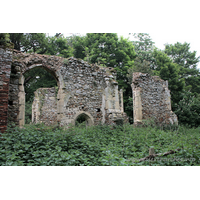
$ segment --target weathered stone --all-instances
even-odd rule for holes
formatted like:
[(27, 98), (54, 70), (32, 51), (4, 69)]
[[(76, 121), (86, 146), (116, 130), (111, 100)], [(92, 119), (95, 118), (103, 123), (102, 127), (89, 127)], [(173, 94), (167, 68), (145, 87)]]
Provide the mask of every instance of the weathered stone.
[(8, 115), (9, 103), (8, 105), (9, 84), (11, 68), (12, 56), (12, 49), (5, 48), (2, 46), (0, 46), (0, 85), (0, 133), (5, 131), (7, 126)]
[[(67, 126), (71, 123), (74, 124), (79, 115), (84, 116), (88, 124), (93, 124), (95, 125), (100, 123), (115, 124), (116, 118), (126, 118), (123, 109), (123, 102), (119, 96), (118, 87), (117, 82), (108, 77), (112, 75), (109, 69), (103, 69), (95, 65), (91, 65), (79, 59), (73, 58), (65, 59), (57, 56), (41, 55), (33, 53), (31, 54), (27, 54), (14, 50), (6, 56), (5, 51), (0, 48), (4, 55), (0, 59), (5, 63), (0, 65), (0, 70), (2, 73), (0, 77), (1, 84), (3, 82), (7, 83), (0, 86), (0, 90), (3, 89), (0, 95), (4, 98), (5, 102), (1, 101), (0, 105), (7, 105), (4, 110), (3, 106), (1, 110), (9, 120), (20, 126), (24, 125), (25, 102), (24, 81), (23, 74), (36, 67), (40, 67), (51, 73), (57, 82), (58, 92), (55, 92), (55, 89), (46, 89), (47, 93), (43, 94), (44, 89), (39, 89), (35, 94), (35, 99), (33, 103), (33, 123), (43, 122), (48, 125), (59, 122), (60, 126)], [(38, 99), (37, 96), (40, 92), (43, 99)], [(107, 113), (106, 109), (112, 109), (112, 112)], [(6, 127), (7, 121), (6, 123), (2, 123), (2, 126)], [(12, 64), (12, 73), (10, 76), (10, 70)], [(107, 77), (107, 81), (105, 81), (103, 77)], [(8, 93), (8, 84), (9, 86), (9, 96)], [(4, 122), (6, 119), (0, 119)], [(41, 107), (41, 102), (43, 103)]]
[(161, 79), (157, 76), (150, 76), (149, 74), (145, 74), (138, 72), (134, 73), (133, 74), (132, 88), (133, 98), (133, 106), (134, 124), (142, 123), (143, 120), (152, 119), (158, 124), (178, 124), (178, 120), (176, 115), (172, 112), (171, 107), (171, 101), (170, 92), (168, 88), (168, 82)]
[(41, 89), (37, 89), (34, 94), (35, 94), (34, 100), (32, 106), (32, 122), (35, 123), (39, 123), (43, 122), (46, 125), (52, 125), (57, 124), (57, 104), (56, 93), (55, 88), (39, 88)]

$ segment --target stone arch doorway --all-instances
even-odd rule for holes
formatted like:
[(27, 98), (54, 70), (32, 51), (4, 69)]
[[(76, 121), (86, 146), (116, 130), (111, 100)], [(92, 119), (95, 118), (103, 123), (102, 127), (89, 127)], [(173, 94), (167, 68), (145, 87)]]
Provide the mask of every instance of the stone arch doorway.
[(76, 126), (78, 123), (82, 123), (85, 122), (86, 124), (86, 126), (90, 126), (94, 125), (94, 120), (92, 116), (91, 117), (90, 113), (83, 111), (81, 111), (77, 113), (74, 117), (73, 123), (72, 124)]
[(14, 50), (12, 54), (12, 61), (10, 65), (11, 70), (8, 93), (8, 110), (7, 114), (8, 122), (14, 122), (18, 126), (23, 127), (25, 123), (25, 99), (24, 80), (25, 82), (24, 75), (25, 73), (32, 69), (38, 68), (42, 68), (49, 72), (56, 80), (58, 88), (57, 95), (57, 122), (64, 121), (64, 109), (67, 103), (67, 99), (65, 83), (63, 79), (62, 67), (64, 62), (64, 58), (58, 57), (56, 56), (42, 55), (34, 53), (28, 54), (20, 52), (21, 51)]
[[(19, 91), (18, 95), (19, 101), (19, 113), (18, 117), (19, 125), (20, 127), (24, 126), (25, 122), (25, 108), (26, 103), (25, 85), (24, 87), (25, 79), (25, 74), (26, 74), (32, 70), (37, 70), (35, 69), (39, 68), (44, 70), (53, 76), (51, 77), (54, 78), (56, 82), (58, 89), (61, 87), (59, 87), (60, 85), (59, 76), (56, 75), (56, 73), (43, 66), (44, 65), (40, 64), (35, 65), (35, 64), (26, 68), (23, 73), (21, 73), (19, 80)], [(57, 123), (57, 117), (58, 113), (57, 109), (58, 109), (57, 105), (56, 103), (56, 118), (54, 118), (56, 121), (55, 123)], [(32, 122), (36, 123), (40, 121), (38, 120), (34, 121), (33, 118), (34, 116), (32, 112)], [(58, 95), (56, 94), (55, 98), (57, 98), (58, 101), (55, 100), (57, 104), (58, 102), (59, 105), (59, 99), (57, 97)], [(30, 108), (32, 111), (32, 105), (31, 103), (31, 108)], [(46, 87), (50, 87), (52, 86), (48, 86)], [(48, 88), (44, 88), (42, 89), (46, 89)], [(49, 116), (51, 115), (49, 112)], [(38, 98), (36, 101), (39, 100)], [(39, 111), (39, 108), (38, 109)]]

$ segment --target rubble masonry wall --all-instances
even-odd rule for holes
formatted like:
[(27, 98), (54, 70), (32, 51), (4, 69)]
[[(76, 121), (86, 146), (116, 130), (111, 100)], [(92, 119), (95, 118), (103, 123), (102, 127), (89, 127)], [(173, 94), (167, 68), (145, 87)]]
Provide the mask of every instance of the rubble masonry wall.
[(138, 72), (134, 73), (133, 74), (132, 86), (133, 98), (133, 106), (134, 124), (137, 124), (142, 122), (143, 120), (152, 119), (158, 124), (178, 124), (178, 120), (176, 115), (172, 112), (171, 107), (171, 99), (170, 92), (168, 88), (168, 81), (165, 81), (161, 79), (157, 76), (150, 76), (149, 74), (145, 74)]
[(1, 46), (0, 47), (0, 134), (2, 131), (2, 133), (6, 130), (8, 118), (8, 110), (9, 104), (11, 104), (13, 103), (8, 101), (9, 85), (11, 69), (12, 55), (12, 49), (5, 48)]

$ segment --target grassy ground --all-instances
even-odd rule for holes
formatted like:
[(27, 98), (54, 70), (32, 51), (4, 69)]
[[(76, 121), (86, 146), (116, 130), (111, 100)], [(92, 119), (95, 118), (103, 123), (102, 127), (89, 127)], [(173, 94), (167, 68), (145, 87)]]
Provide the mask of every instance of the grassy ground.
[[(54, 127), (46, 127), (43, 125), (26, 125), (24, 129), (14, 128), (8, 128), (7, 132), (1, 135), (0, 152), (0, 165), (5, 166), (15, 165), (22, 166), (26, 165), (39, 166), (123, 166), (195, 166), (200, 166), (200, 147), (199, 143), (200, 135), (200, 127), (195, 129), (190, 129), (180, 126), (173, 129), (163, 130), (161, 128), (149, 126), (147, 127), (134, 127), (131, 125), (118, 126), (114, 127), (106, 126), (101, 125), (87, 128), (82, 126), (76, 127), (72, 127), (66, 130)], [(138, 160), (149, 155), (149, 148), (155, 148), (155, 154), (161, 154), (153, 160), (140, 161)], [(162, 154), (171, 150), (175, 150), (180, 149), (176, 153), (164, 156)]]

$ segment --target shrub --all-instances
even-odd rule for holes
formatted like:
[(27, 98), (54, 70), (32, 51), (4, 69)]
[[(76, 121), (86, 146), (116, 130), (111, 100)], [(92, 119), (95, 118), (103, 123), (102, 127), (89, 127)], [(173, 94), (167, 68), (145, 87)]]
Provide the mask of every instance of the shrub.
[(180, 124), (184, 124), (185, 126), (194, 127), (198, 127), (200, 123), (200, 98), (196, 97), (190, 92), (185, 92), (183, 96), (183, 99), (176, 105), (177, 109), (174, 112), (177, 114), (179, 121)]

